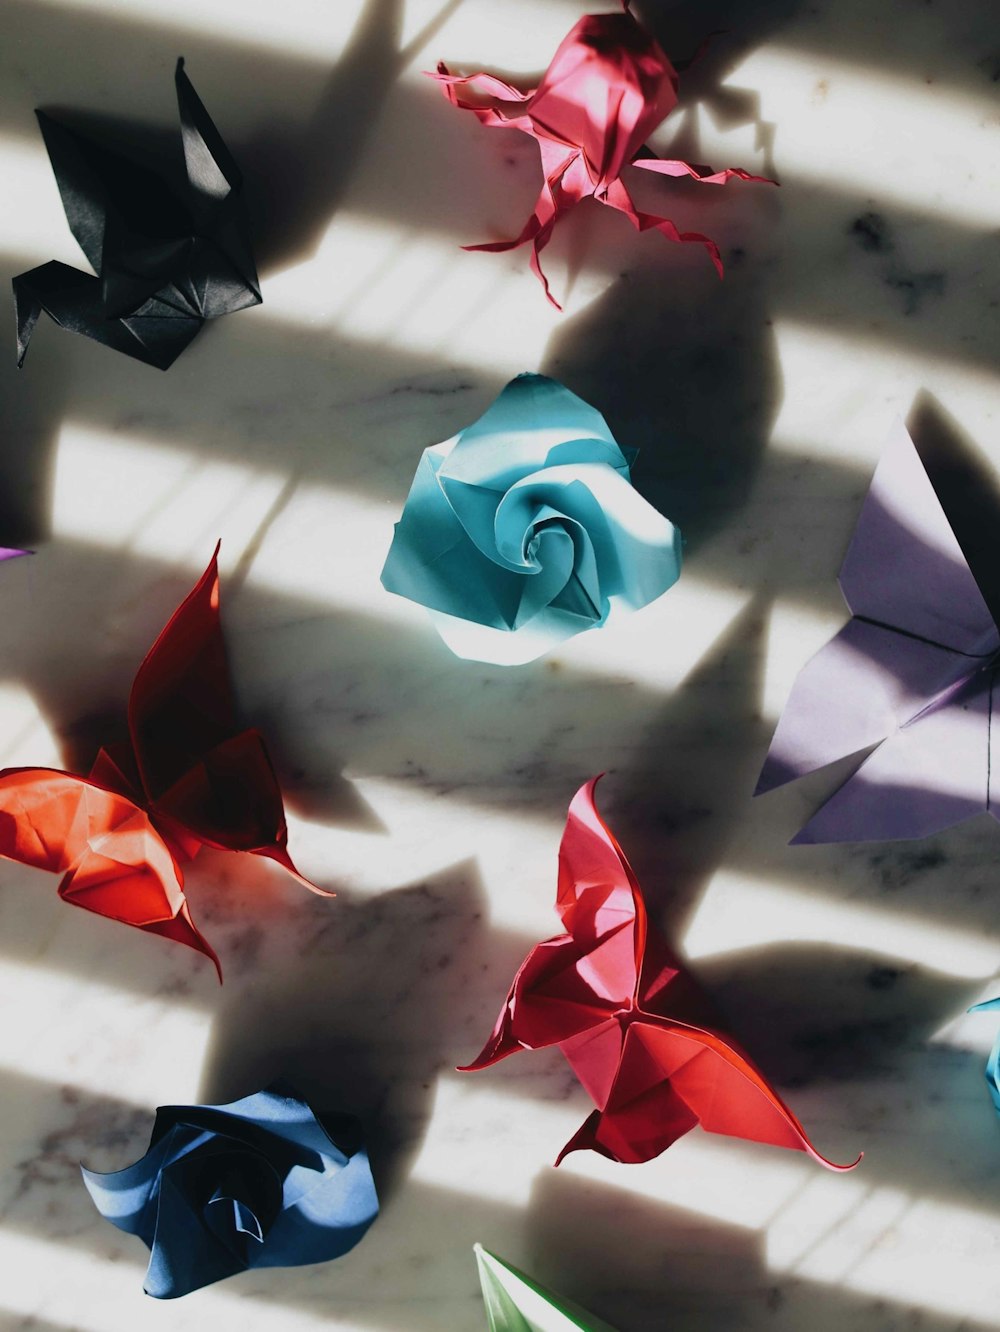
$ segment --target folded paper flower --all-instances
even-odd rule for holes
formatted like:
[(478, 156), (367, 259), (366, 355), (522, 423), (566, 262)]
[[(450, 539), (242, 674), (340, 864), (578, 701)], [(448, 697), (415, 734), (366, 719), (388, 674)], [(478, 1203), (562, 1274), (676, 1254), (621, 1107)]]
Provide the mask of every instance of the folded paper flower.
[(424, 605), (448, 646), (460, 657), (510, 665), (530, 661), (565, 639), (659, 598), (680, 576), (681, 534), (633, 489), (629, 462), (599, 413), (556, 381), (527, 373), (510, 382), (484, 415), (454, 438), (424, 451), (381, 575), (386, 589)]
[(627, 859), (593, 803), (597, 777), (581, 788), (573, 799), (560, 849), (557, 908), (567, 932), (534, 947), (519, 969), (488, 1043), (474, 1062), (459, 1071), (480, 1070), (519, 1050), (558, 1046), (597, 1108), (559, 1154), (556, 1165), (573, 1150), (591, 1149), (617, 1162), (638, 1163), (653, 1159), (698, 1123), (707, 1131), (802, 1151), (833, 1171), (854, 1168), (833, 1164), (816, 1152), (798, 1121), (750, 1060), (727, 1036), (694, 1020), (706, 1003), (661, 938), (649, 929), (641, 890)]
[(587, 1313), (572, 1303), (556, 1296), (516, 1268), (508, 1264), (477, 1243), (474, 1247), (490, 1332), (608, 1332), (616, 1332), (608, 1324)]
[(38, 111), (37, 115), (71, 230), (97, 277), (54, 260), (14, 278), (19, 365), (23, 363), (34, 327), (43, 309), (57, 324), (165, 371), (196, 336), (205, 321), (261, 302), (243, 199), (241, 173), (178, 61), (175, 76), (185, 168), (184, 182), (176, 188), (150, 166), (132, 160)]
[(64, 873), (58, 895), (73, 904), (195, 948), (211, 959), (222, 977), (218, 958), (192, 922), (179, 862), (191, 860), (203, 846), (264, 856), (278, 862), (315, 893), (330, 895), (300, 876), (287, 852), (287, 830), (280, 790), (260, 733), (238, 727), (219, 616), (218, 546), (204, 575), (169, 621), (137, 671), (128, 702), (128, 739), (101, 748), (87, 778), (46, 768), (16, 768), (0, 770), (0, 855), (24, 864)]
[(318, 1117), (295, 1092), (279, 1083), (227, 1105), (168, 1106), (158, 1108), (149, 1148), (140, 1162), (106, 1175), (81, 1168), (84, 1182), (100, 1213), (121, 1231), (139, 1236), (151, 1251), (143, 1290), (154, 1298), (175, 1298), (248, 1269), (294, 1266), (324, 1262), (343, 1256), (360, 1241), (378, 1214), (378, 1202), (359, 1122), (350, 1116)]
[[(998, 1115), (1000, 1115), (1000, 1031), (998, 1034), (988, 1058), (985, 1070), (985, 1076), (991, 1098)], [(968, 1012), (993, 1011), (1000, 1010), (1000, 997), (971, 1006)]]
[(672, 241), (701, 243), (721, 276), (722, 262), (718, 246), (708, 237), (696, 232), (681, 232), (668, 218), (637, 209), (622, 173), (633, 166), (671, 177), (685, 177), (707, 184), (721, 185), (734, 177), (747, 181), (774, 183), (735, 167), (719, 171), (678, 160), (654, 158), (644, 142), (678, 103), (678, 73), (653, 36), (636, 21), (626, 0), (621, 13), (584, 16), (563, 40), (537, 88), (523, 91), (486, 72), (457, 78), (440, 62), (435, 77), (452, 105), (471, 112), (486, 126), (519, 130), (537, 140), (545, 179), (534, 210), (520, 234), (512, 240), (471, 245), (465, 249), (501, 252), (532, 243), (531, 268), (541, 281), (549, 301), (558, 308), (540, 264), (540, 253), (550, 240), (556, 224), (580, 201), (590, 198), (622, 212), (639, 231), (653, 228)]
[(853, 618), (801, 670), (778, 724), (754, 794), (762, 793), (847, 756), (877, 746), (793, 839), (797, 844), (918, 838), (940, 831), (986, 809), (999, 818), (1000, 764), (991, 761), (1000, 633), (911, 438), (900, 421), (896, 425), (877, 468), (840, 572), (840, 587)]

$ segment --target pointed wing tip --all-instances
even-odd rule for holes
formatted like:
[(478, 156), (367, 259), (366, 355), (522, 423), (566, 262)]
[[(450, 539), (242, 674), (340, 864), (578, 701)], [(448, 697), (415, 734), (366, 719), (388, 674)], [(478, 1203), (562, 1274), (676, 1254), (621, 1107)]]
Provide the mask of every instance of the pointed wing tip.
[(794, 846), (822, 844), (830, 840), (819, 835), (813, 825), (814, 821), (810, 820), (789, 840), (788, 845)]
[(489, 1066), (489, 1061), (484, 1061), (481, 1055), (467, 1065), (463, 1065), (455, 1066), (456, 1071), (464, 1073), (480, 1071), (484, 1068)]
[(766, 756), (760, 771), (753, 793), (753, 797), (764, 794), (781, 787), (796, 779), (800, 774), (796, 772), (792, 766), (770, 751)]
[(296, 872), (296, 877), (303, 886), (316, 895), (322, 897), (332, 899), (336, 898), (338, 895), (335, 891), (326, 889), (314, 883), (310, 880)]
[(302, 886), (316, 895), (327, 898), (334, 898), (338, 895), (335, 891), (324, 888), (316, 884), (300, 872), (288, 853), (287, 848), (282, 846), (268, 848), (262, 853), (293, 876)]
[(223, 985), (223, 974), (220, 960), (216, 952), (189, 918), (186, 922), (190, 929), (193, 937), (182, 941), (188, 943), (196, 951), (200, 953), (212, 963), (215, 969), (219, 984)]
[(846, 1164), (839, 1164), (831, 1161), (824, 1157), (813, 1149), (809, 1148), (809, 1154), (820, 1164), (832, 1172), (837, 1173), (847, 1173), (852, 1171), (860, 1164), (866, 1154), (862, 1151), (852, 1163)]
[(572, 1153), (579, 1150), (585, 1150), (588, 1145), (576, 1141), (579, 1135), (575, 1135), (573, 1139), (566, 1143), (560, 1150), (553, 1164), (553, 1168), (558, 1168), (567, 1156)]

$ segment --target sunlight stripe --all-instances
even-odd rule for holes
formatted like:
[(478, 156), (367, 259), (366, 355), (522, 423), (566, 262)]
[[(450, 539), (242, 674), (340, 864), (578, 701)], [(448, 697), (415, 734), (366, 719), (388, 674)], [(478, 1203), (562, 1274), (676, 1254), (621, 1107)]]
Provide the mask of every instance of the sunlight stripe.
[(922, 920), (895, 910), (883, 910), (863, 902), (839, 902), (813, 891), (780, 887), (737, 869), (723, 868), (714, 874), (703, 895), (683, 941), (684, 950), (693, 960), (780, 943), (813, 943), (871, 951), (914, 963), (946, 975), (971, 979), (992, 976), (1000, 969), (1000, 939), (984, 934), (958, 930), (935, 919)]

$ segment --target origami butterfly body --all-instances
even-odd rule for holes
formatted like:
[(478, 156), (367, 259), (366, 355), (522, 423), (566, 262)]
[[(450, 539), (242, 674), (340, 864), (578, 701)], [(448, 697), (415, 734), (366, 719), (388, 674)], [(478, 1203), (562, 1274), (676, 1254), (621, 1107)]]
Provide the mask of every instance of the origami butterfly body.
[(532, 242), (531, 266), (551, 303), (559, 309), (540, 265), (540, 255), (560, 219), (580, 201), (588, 197), (624, 213), (639, 231), (654, 228), (670, 240), (703, 244), (721, 277), (723, 264), (717, 244), (698, 232), (680, 232), (668, 218), (638, 210), (621, 173), (631, 166), (673, 177), (688, 177), (705, 184), (723, 184), (732, 178), (773, 183), (734, 167), (717, 172), (678, 160), (654, 158), (644, 147), (646, 139), (677, 104), (678, 73), (654, 37), (633, 18), (626, 2), (621, 13), (584, 16), (563, 40), (537, 88), (523, 92), (490, 74), (454, 77), (442, 62), (434, 75), (453, 105), (473, 112), (485, 126), (517, 129), (537, 140), (545, 179), (532, 215), (516, 239), (464, 247), (471, 250), (504, 251)]
[(490, 1332), (616, 1332), (610, 1326), (548, 1290), (477, 1243), (474, 1247)]
[(56, 323), (165, 371), (194, 338), (205, 321), (261, 302), (242, 196), (242, 175), (183, 70), (181, 59), (175, 73), (186, 174), (186, 188), (176, 193), (161, 175), (38, 112), (39, 122), (71, 230), (98, 277), (53, 260), (13, 279), (16, 310), (19, 365), (23, 362), (34, 326), (43, 309)]
[(828, 1161), (816, 1152), (798, 1121), (751, 1062), (726, 1036), (689, 1020), (700, 998), (661, 938), (649, 931), (641, 890), (623, 852), (595, 808), (595, 778), (579, 790), (571, 804), (559, 856), (557, 908), (567, 932), (535, 947), (519, 969), (493, 1032), (480, 1056), (462, 1072), (481, 1069), (519, 1050), (558, 1046), (597, 1107), (561, 1152), (556, 1164), (571, 1151), (589, 1148), (615, 1161), (635, 1163), (653, 1159), (699, 1122), (704, 1130), (803, 1151), (832, 1170), (851, 1169)]
[(259, 732), (238, 728), (220, 624), (217, 550), (205, 574), (171, 618), (140, 667), (132, 687), (128, 707), (128, 740), (101, 749), (87, 778), (46, 768), (17, 768), (0, 771), (0, 855), (31, 866), (64, 873), (58, 895), (73, 904), (193, 947), (213, 960), (221, 978), (219, 959), (194, 925), (184, 892), (181, 865), (205, 846), (260, 855), (276, 860), (311, 890), (327, 895), (299, 875), (287, 852), (287, 832), (280, 790)]
[(904, 426), (897, 424), (877, 468), (840, 573), (840, 586), (853, 618), (801, 671), (780, 719), (757, 786), (757, 794), (877, 744), (877, 748), (792, 840), (799, 843), (904, 839), (927, 836), (985, 810), (1000, 818), (1000, 766), (993, 741), (1000, 738), (992, 723), (1000, 664), (1000, 633), (952, 529), (934, 487)]

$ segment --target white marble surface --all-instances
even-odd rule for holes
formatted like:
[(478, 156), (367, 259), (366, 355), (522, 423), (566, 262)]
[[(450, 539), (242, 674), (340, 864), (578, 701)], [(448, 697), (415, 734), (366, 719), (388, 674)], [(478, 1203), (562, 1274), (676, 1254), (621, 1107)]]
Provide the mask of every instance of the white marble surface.
[[(196, 956), (65, 906), (52, 878), (4, 864), (0, 883), (0, 1326), (34, 1332), (217, 1329), (221, 1332), (472, 1332), (484, 1325), (470, 1246), (477, 1238), (625, 1331), (962, 1332), (1000, 1326), (1000, 1142), (980, 1072), (996, 1019), (962, 1017), (967, 1004), (1000, 988), (999, 831), (987, 817), (920, 845), (790, 849), (785, 842), (835, 779), (829, 774), (752, 804), (748, 793), (795, 670), (843, 618), (833, 575), (891, 419), (916, 409), (921, 431), (966, 436), (988, 467), (1000, 461), (997, 421), (999, 42), (990, 0), (718, 0), (646, 9), (677, 56), (714, 28), (729, 29), (686, 85), (678, 142), (697, 159), (776, 172), (783, 188), (646, 186), (721, 241), (729, 272), (720, 285), (702, 253), (634, 234), (621, 217), (582, 209), (548, 253), (566, 314), (547, 308), (524, 255), (463, 254), (458, 244), (514, 232), (535, 194), (535, 150), (456, 113), (418, 72), (437, 61), (536, 72), (586, 4), (563, 0), (7, 0), (0, 60), (0, 245), (7, 276), (52, 257), (78, 263), (31, 111), (41, 103), (175, 125), (171, 72), (178, 53), (245, 170), (259, 236), (264, 305), (209, 327), (166, 376), (41, 323), (23, 373), (14, 371), (12, 310), (4, 312), (1, 542), (31, 541), (38, 556), (3, 569), (0, 761), (83, 761), (158, 628), (222, 536), (225, 623), (243, 709), (266, 733), (285, 787), (299, 864), (340, 896), (317, 900), (265, 866), (208, 856), (189, 873), (190, 901), (227, 968), (224, 989)], [(420, 450), (475, 418), (509, 377), (526, 368), (553, 373), (604, 411), (622, 443), (642, 447), (635, 482), (687, 532), (687, 567), (678, 588), (615, 635), (580, 638), (547, 660), (509, 672), (452, 659), (417, 610), (381, 592), (377, 573)], [(578, 1153), (556, 1172), (549, 1163), (590, 1107), (557, 1054), (525, 1056), (473, 1078), (451, 1071), (480, 1048), (520, 956), (553, 929), (554, 858), (566, 805), (580, 781), (605, 768), (604, 804), (667, 930), (830, 1157), (867, 1153), (856, 1174), (834, 1178), (798, 1155), (693, 1133), (651, 1165), (627, 1169)], [(78, 1180), (77, 1162), (112, 1169), (142, 1152), (155, 1104), (240, 1095), (280, 1072), (320, 1100), (367, 1115), (384, 1214), (360, 1248), (334, 1266), (247, 1275), (170, 1305), (142, 1296), (143, 1248), (99, 1220)]]

